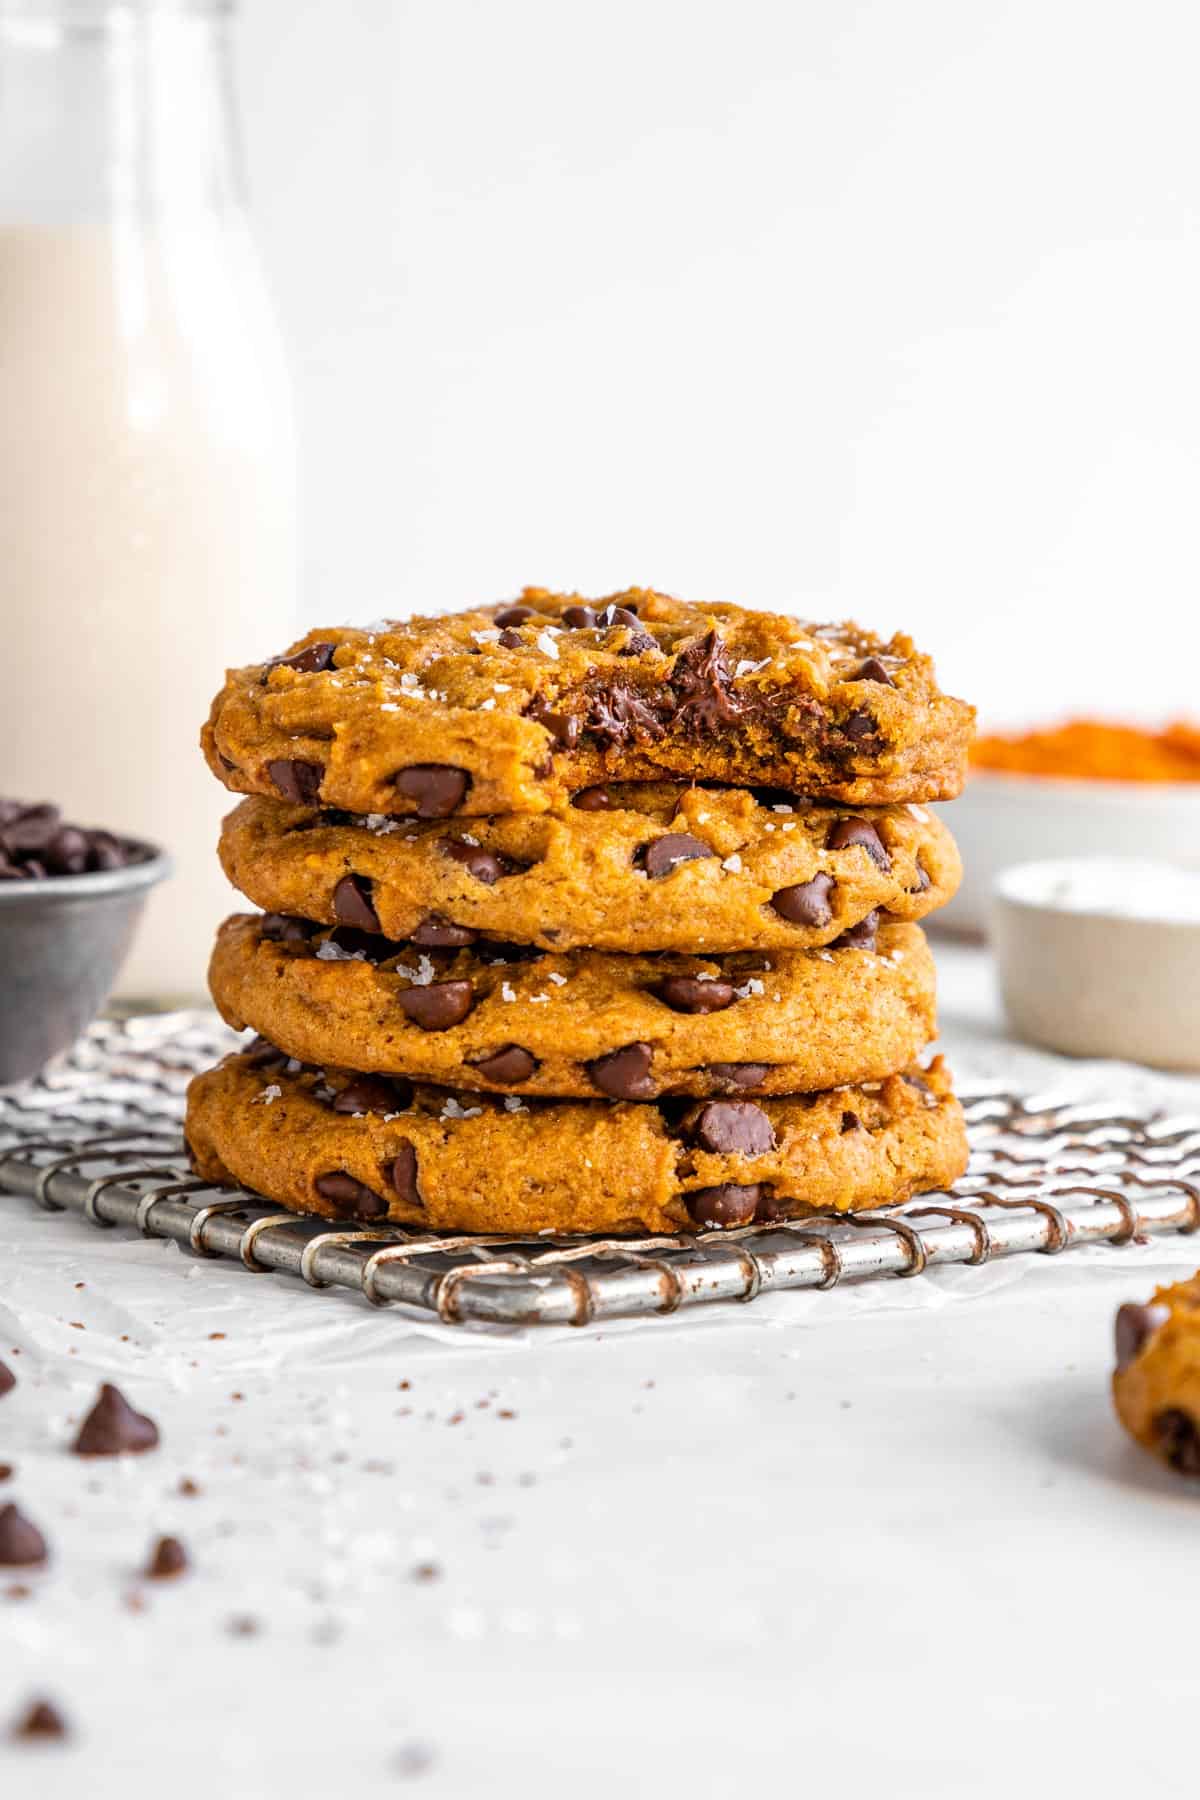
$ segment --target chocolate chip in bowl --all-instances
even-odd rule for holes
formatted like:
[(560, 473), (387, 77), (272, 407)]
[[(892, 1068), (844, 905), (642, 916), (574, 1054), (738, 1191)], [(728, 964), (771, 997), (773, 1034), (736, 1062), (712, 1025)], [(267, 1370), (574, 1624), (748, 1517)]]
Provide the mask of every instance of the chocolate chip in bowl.
[(68, 824), (55, 805), (0, 798), (0, 988), (6, 1000), (0, 1011), (0, 1085), (32, 1076), (53, 1056), (69, 1046), (100, 1009), (114, 983), (131, 944), (149, 889), (170, 874), (170, 859), (155, 846), (102, 830)]

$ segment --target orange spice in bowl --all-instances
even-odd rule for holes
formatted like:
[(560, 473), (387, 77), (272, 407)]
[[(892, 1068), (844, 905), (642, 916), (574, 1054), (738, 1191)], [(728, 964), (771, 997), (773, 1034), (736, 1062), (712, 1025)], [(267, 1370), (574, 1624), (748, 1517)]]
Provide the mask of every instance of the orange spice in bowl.
[(1069, 779), (1135, 782), (1200, 782), (1200, 725), (1178, 720), (1157, 731), (1092, 719), (1075, 719), (1052, 728), (1018, 733), (996, 733), (979, 736), (971, 748), (970, 763), (973, 771)]

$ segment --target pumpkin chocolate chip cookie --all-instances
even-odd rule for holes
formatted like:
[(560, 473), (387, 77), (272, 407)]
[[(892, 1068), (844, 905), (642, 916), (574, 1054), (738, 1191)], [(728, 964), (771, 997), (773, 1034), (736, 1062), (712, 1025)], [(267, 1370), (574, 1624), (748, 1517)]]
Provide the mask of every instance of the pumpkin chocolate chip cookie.
[(378, 814), (366, 818), (259, 799), (245, 800), (225, 821), (219, 851), (230, 882), (263, 908), (333, 924), (346, 923), (426, 945), (470, 943), (476, 934), (555, 948), (580, 946), (629, 951), (808, 947), (831, 942), (880, 908), (905, 921), (919, 919), (947, 901), (957, 888), (962, 868), (950, 833), (929, 809), (913, 805), (851, 811), (808, 803), (776, 792), (652, 783), (599, 785), (544, 813), (424, 823)]
[(545, 811), (578, 789), (608, 781), (678, 777), (770, 786), (857, 805), (953, 798), (961, 788), (974, 711), (937, 688), (932, 662), (902, 634), (885, 641), (852, 625), (818, 625), (729, 605), (690, 604), (639, 588), (594, 604), (530, 588), (519, 603), (369, 628), (316, 630), (274, 661), (229, 672), (201, 738), (216, 777), (234, 791), (367, 813), (423, 817)]
[(1119, 1419), (1135, 1439), (1177, 1472), (1200, 1477), (1200, 1274), (1184, 1281), (1158, 1290), (1149, 1304), (1125, 1304), (1116, 1315), (1116, 1366), (1113, 1378), (1113, 1395)]
[(943, 1187), (963, 1172), (967, 1153), (962, 1115), (941, 1062), (881, 1082), (780, 1099), (722, 1099), (658, 1104), (578, 1100), (544, 1101), (468, 1093), (303, 1067), (262, 1044), (194, 1078), (189, 1091), (186, 1132), (196, 1170), (205, 1180), (235, 1180), (294, 1210), (338, 1219), (391, 1220), (430, 1229), (495, 1233), (664, 1233), (786, 1219), (824, 1210), (849, 1211), (902, 1202), (915, 1193)]
[(210, 986), (221, 1015), (237, 1030), (250, 1026), (291, 1056), (310, 1063), (406, 1076), (453, 1087), (536, 1095), (649, 1099), (664, 1095), (799, 1092), (881, 1077), (910, 1063), (935, 1034), (935, 968), (923, 935), (917, 926), (885, 924), (857, 934), (855, 948), (732, 953), (722, 957), (524, 951), (493, 944), (431, 950), (394, 942), (349, 926), (325, 930), (298, 918), (238, 914), (221, 927), (210, 967)]

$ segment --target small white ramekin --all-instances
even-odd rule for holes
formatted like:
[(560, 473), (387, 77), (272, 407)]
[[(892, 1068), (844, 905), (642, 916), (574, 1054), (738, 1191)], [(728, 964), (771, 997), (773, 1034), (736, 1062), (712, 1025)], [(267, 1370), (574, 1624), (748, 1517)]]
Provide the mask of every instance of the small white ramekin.
[(956, 837), (965, 868), (958, 895), (931, 919), (934, 928), (976, 936), (985, 932), (991, 895), (997, 876), (1017, 864), (1047, 859), (1106, 856), (1141, 858), (1200, 868), (1200, 783), (1109, 782), (981, 772), (970, 775), (962, 796), (935, 809)]
[[(1155, 880), (1165, 887), (1186, 878), (1176, 869), (1129, 858), (1087, 858), (1022, 864), (1006, 870), (995, 882), (990, 912), (990, 933), (1004, 1005), (1015, 1033), (1029, 1041), (1076, 1056), (1124, 1059), (1167, 1069), (1200, 1070), (1200, 918), (1155, 916)], [(1112, 901), (1082, 907), (1053, 899), (1054, 889), (1068, 885), (1083, 871), (1091, 887), (1111, 885)]]

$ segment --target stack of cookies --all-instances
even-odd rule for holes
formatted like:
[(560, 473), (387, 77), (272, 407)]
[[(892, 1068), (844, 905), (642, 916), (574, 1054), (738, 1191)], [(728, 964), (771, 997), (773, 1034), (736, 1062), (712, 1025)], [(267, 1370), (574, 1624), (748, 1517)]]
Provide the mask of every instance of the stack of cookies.
[(961, 872), (952, 838), (925, 803), (954, 796), (963, 776), (972, 709), (938, 692), (931, 663), (907, 640), (634, 590), (597, 603), (529, 589), (517, 605), (312, 634), (276, 661), (231, 672), (202, 735), (212, 772), (245, 798), (224, 824), (220, 854), (229, 879), (263, 911), (230, 917), (219, 933), (209, 977), (226, 1021), (260, 1035), (191, 1085), (186, 1134), (200, 1175), (241, 1182), (289, 1208), (333, 1218), (474, 1232), (675, 1233), (886, 1205), (951, 1182), (966, 1164), (964, 1122), (942, 1062), (918, 1063), (935, 1030), (934, 967), (918, 921), (952, 896)]

